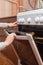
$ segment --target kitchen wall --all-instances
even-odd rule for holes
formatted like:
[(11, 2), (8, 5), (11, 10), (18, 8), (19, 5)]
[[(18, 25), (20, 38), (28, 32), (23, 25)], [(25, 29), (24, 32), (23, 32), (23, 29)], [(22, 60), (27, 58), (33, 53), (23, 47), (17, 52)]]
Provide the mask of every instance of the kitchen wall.
[[(32, 10), (32, 9), (29, 4), (28, 1), (29, 0), (0, 0), (0, 18), (3, 17), (16, 16), (18, 12), (24, 11), (27, 10)], [(37, 4), (36, 8), (39, 8), (39, 0), (36, 0), (37, 2), (37, 3), (36, 6)], [(33, 5), (34, 8), (34, 2), (30, 3)], [(20, 7), (19, 8), (19, 6), (20, 6)], [(23, 7), (22, 8), (22, 6), (23, 6)], [(34, 0), (34, 1), (35, 1), (35, 0)]]
[(13, 3), (14, 1), (18, 2), (16, 1), (18, 0), (11, 0), (13, 2), (9, 2), (11, 1), (9, 0), (0, 0), (0, 19), (2, 17), (15, 16), (17, 13), (17, 4)]

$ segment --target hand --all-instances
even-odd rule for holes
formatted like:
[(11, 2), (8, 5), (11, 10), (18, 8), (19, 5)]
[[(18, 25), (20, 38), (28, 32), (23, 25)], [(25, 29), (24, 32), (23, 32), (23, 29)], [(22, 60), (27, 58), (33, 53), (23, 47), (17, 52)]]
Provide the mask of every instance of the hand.
[(6, 39), (4, 43), (8, 46), (9, 45), (11, 44), (16, 37), (16, 34), (14, 33), (10, 34), (9, 34)]
[(17, 22), (12, 22), (14, 23), (8, 23), (9, 28), (10, 27), (14, 27), (15, 26), (16, 27), (17, 26)]

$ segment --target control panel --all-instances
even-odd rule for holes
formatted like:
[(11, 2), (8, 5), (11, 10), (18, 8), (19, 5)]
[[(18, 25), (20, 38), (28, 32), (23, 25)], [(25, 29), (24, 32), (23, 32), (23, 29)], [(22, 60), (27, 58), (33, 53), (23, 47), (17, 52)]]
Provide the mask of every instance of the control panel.
[(38, 10), (34, 10), (22, 12), (17, 14), (17, 21), (19, 25), (43, 25), (43, 9), (36, 9)]

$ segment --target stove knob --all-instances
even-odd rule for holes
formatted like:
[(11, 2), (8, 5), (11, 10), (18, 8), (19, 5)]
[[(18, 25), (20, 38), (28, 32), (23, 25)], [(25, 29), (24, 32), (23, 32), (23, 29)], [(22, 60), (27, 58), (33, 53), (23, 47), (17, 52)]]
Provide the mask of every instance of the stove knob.
[(36, 23), (39, 23), (40, 19), (39, 17), (36, 17), (35, 20)]
[(43, 16), (40, 17), (40, 22), (43, 21)]
[(31, 21), (31, 18), (28, 18), (27, 21), (29, 23), (31, 23), (32, 19)]
[(18, 18), (18, 23), (22, 23), (22, 24), (25, 22), (24, 18), (20, 18), (19, 20)]
[(17, 21), (21, 22), (25, 21), (24, 18), (17, 19), (19, 20)]
[(43, 24), (43, 16), (41, 16), (40, 19), (40, 24)]

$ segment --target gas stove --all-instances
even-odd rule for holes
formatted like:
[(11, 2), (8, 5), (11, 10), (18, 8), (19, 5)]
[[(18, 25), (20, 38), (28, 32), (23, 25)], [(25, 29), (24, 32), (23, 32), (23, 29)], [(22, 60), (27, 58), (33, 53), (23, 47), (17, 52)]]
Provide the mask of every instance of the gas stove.
[(33, 10), (24, 12), (18, 13), (17, 16), (18, 27), (19, 31), (27, 31), (25, 32), (30, 31), (36, 31), (34, 32), (39, 31), (43, 31), (43, 9), (36, 9), (38, 10)]
[(23, 12), (17, 14), (17, 20), (19, 25), (43, 25), (43, 9), (36, 9), (38, 10), (34, 10)]

